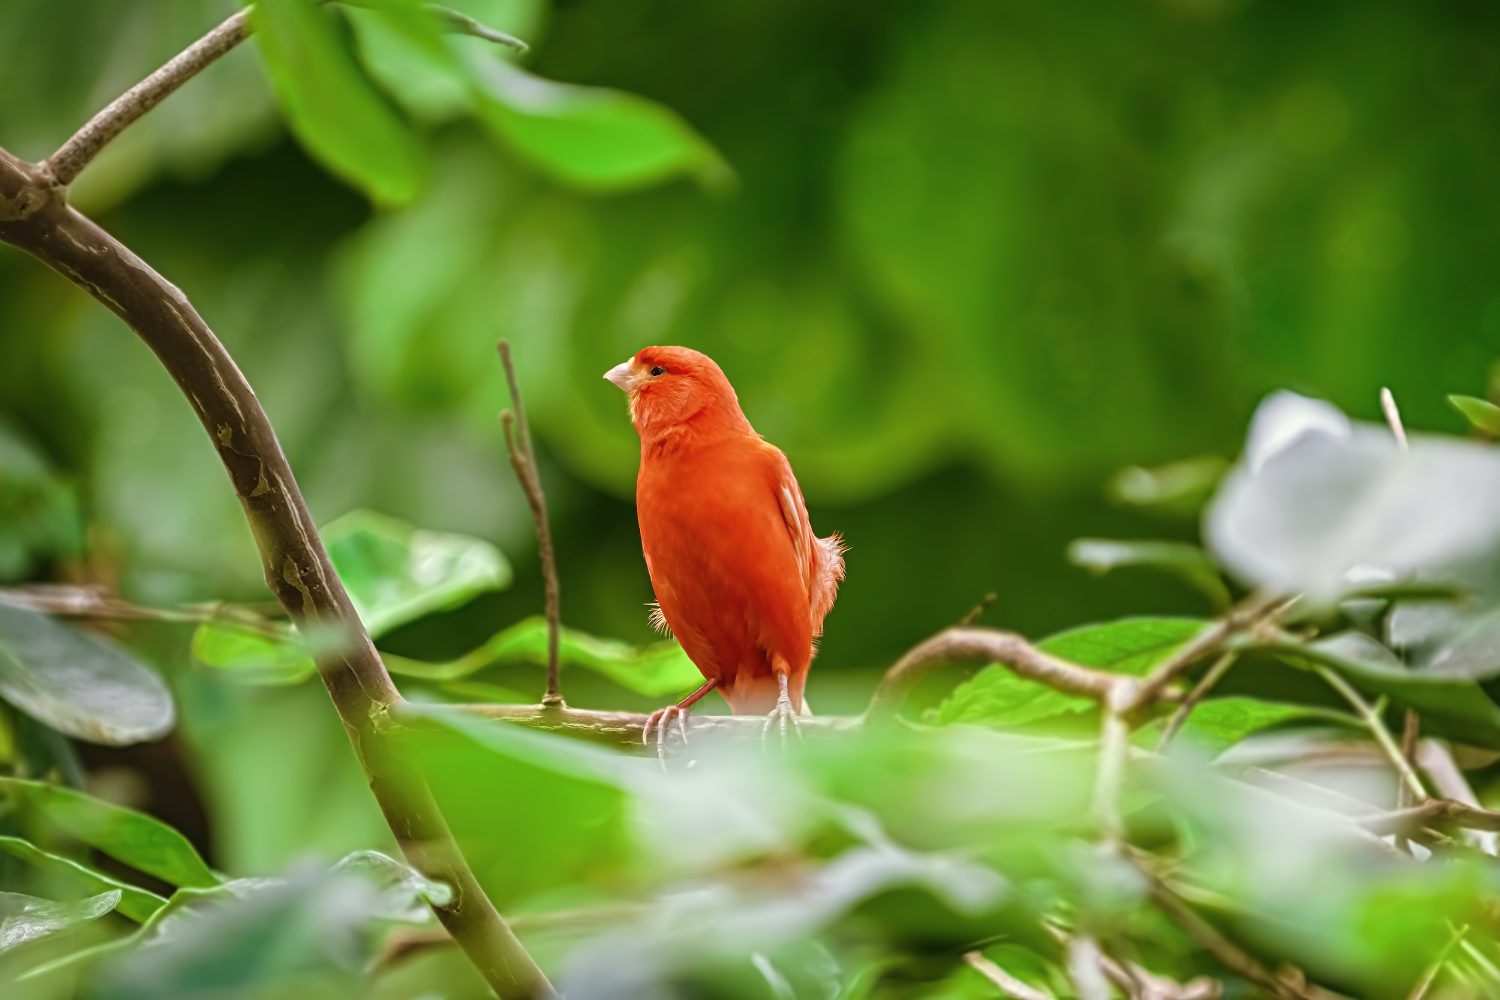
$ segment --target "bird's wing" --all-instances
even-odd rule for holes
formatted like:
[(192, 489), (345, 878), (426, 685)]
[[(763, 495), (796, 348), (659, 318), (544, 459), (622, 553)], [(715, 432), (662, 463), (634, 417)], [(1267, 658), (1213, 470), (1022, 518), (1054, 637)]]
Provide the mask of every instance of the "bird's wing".
[(834, 603), (839, 583), (844, 577), (844, 545), (838, 533), (820, 539), (814, 534), (803, 496), (789, 462), (781, 451), (768, 443), (763, 446), (771, 457), (775, 491), (788, 532), (799, 571), (807, 591), (815, 635), (821, 633), (823, 620)]

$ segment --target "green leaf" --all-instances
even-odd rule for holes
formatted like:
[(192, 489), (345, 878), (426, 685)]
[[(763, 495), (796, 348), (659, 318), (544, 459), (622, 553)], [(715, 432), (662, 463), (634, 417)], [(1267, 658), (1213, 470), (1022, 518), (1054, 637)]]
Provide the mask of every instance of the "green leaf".
[(71, 789), (35, 781), (0, 777), (0, 795), (55, 829), (131, 867), (177, 887), (212, 887), (221, 882), (182, 834), (149, 815), (109, 803)]
[[(1196, 635), (1205, 626), (1202, 620), (1174, 618), (1129, 618), (1102, 624), (1085, 626), (1060, 633), (1038, 643), (1041, 650), (1078, 664), (1130, 675), (1143, 675)], [(943, 725), (961, 723), (1010, 728), (1056, 716), (1093, 710), (1092, 700), (1062, 693), (1044, 685), (1018, 677), (1002, 665), (994, 665), (984, 669), (958, 688), (937, 708), (936, 721)]]
[(1191, 515), (1199, 511), (1227, 470), (1229, 463), (1220, 456), (1210, 455), (1181, 460), (1151, 468), (1131, 466), (1121, 470), (1109, 482), (1107, 492), (1111, 499), (1128, 506), (1163, 509)]
[(71, 737), (106, 745), (127, 745), (161, 737), (171, 729), (176, 718), (171, 694), (157, 675), (113, 645), (33, 611), (0, 601), (0, 696), (38, 720)]
[(1489, 436), (1500, 436), (1500, 407), (1486, 400), (1466, 395), (1448, 395), (1448, 402), (1461, 414), (1465, 417), (1474, 428)]
[(37, 870), (47, 879), (64, 889), (90, 893), (116, 891), (120, 894), (117, 909), (123, 915), (139, 923), (145, 921), (167, 901), (156, 894), (124, 882), (75, 860), (45, 850), (19, 837), (0, 835), (0, 850)]
[(1500, 709), (1479, 684), (1464, 678), (1445, 678), (1417, 672), (1400, 665), (1389, 651), (1361, 633), (1347, 633), (1312, 643), (1281, 642), (1256, 645), (1274, 654), (1287, 663), (1307, 670), (1330, 666), (1367, 694), (1387, 697), (1394, 703), (1421, 712), (1425, 727), (1448, 737), (1479, 746), (1500, 748)]
[(232, 672), (238, 681), (255, 684), (295, 684), (306, 680), (316, 673), (316, 665), (294, 631), (288, 627), (274, 634), (248, 626), (225, 621), (203, 623), (195, 630), (191, 644), (191, 653), (195, 661), (203, 665)]
[(24, 579), (40, 560), (57, 555), (74, 555), (82, 549), (83, 527), (75, 490), (56, 475), (49, 462), (25, 437), (0, 419), (0, 580)]
[(569, 183), (593, 189), (619, 189), (643, 186), (675, 176), (689, 176), (708, 186), (725, 186), (733, 176), (717, 151), (673, 110), (641, 97), (615, 90), (562, 84), (536, 77), (493, 58), (472, 60), (471, 66), (478, 88), (478, 114), (496, 136), (539, 167)]
[(74, 902), (60, 902), (9, 892), (0, 892), (0, 955), (27, 943), (63, 932), (97, 919), (114, 910), (122, 895), (117, 889)]
[(417, 529), (401, 521), (366, 510), (354, 510), (324, 527), (321, 533), (335, 567), (371, 635), (377, 637), (428, 614), (457, 607), (482, 592), (504, 588), (512, 581), (511, 568), (499, 550), (484, 540), (470, 536)]
[[(1248, 737), (1290, 722), (1306, 721), (1333, 722), (1357, 726), (1362, 723), (1346, 714), (1305, 706), (1266, 701), (1254, 698), (1236, 696), (1209, 699), (1196, 706), (1181, 728), (1179, 738), (1190, 741), (1210, 753), (1217, 754)], [(1165, 719), (1160, 719), (1139, 731), (1137, 738), (1147, 745), (1154, 746), (1165, 724)]]
[(339, 32), (315, 0), (258, 0), (253, 9), (254, 35), (268, 73), (291, 128), (308, 151), (339, 176), (366, 191), (377, 203), (400, 204), (411, 200), (419, 189), (422, 172), (422, 150), (416, 137), (359, 70)]
[[(559, 638), (560, 661), (565, 667), (586, 669), (603, 675), (628, 690), (650, 697), (678, 694), (692, 689), (703, 683), (703, 676), (674, 640), (639, 647), (619, 640), (599, 638), (572, 629), (562, 629)], [(535, 615), (507, 628), (490, 639), (481, 650), (487, 667), (522, 662), (546, 666), (547, 626), (544, 618)]]
[(1121, 540), (1082, 538), (1071, 543), (1067, 551), (1070, 561), (1101, 576), (1121, 567), (1142, 567), (1158, 569), (1178, 576), (1205, 594), (1217, 610), (1230, 604), (1230, 594), (1215, 565), (1202, 549), (1189, 543), (1157, 540)]
[[(617, 880), (629, 869), (628, 814), (633, 761), (594, 747), (441, 708), (414, 704), (402, 709), (413, 719), (436, 724), (410, 736), (401, 751), (420, 764), (467, 859), (498, 906), (506, 907), (544, 890), (580, 887), (601, 878)], [(490, 794), (475, 794), (476, 788), (505, 789), (504, 802)], [(516, 809), (513, 803), (532, 802), (535, 808)]]
[[(510, 566), (498, 549), (486, 541), (471, 536), (418, 529), (399, 520), (365, 510), (355, 510), (326, 525), (321, 533), (334, 565), (372, 639), (423, 616), (457, 607), (483, 592), (508, 586), (512, 578)], [(195, 631), (191, 650), (198, 663), (236, 673), (237, 679), (258, 684), (291, 684), (305, 681), (317, 672), (313, 656), (342, 644), (346, 638), (334, 630), (310, 637), (288, 626), (271, 631), (227, 620), (204, 623)]]

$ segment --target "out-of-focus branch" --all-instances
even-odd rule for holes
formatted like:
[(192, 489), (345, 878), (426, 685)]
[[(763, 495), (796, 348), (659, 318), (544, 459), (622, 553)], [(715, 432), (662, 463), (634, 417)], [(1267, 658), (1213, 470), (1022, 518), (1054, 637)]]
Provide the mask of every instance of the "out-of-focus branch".
[(246, 8), (234, 13), (205, 35), (113, 101), (95, 115), (40, 166), (50, 181), (60, 187), (68, 186), (105, 145), (207, 66), (234, 48), (250, 35), (250, 10)]
[(1165, 751), (1187, 720), (1191, 713), (1213, 688), (1233, 666), (1237, 659), (1237, 653), (1229, 652), (1220, 655), (1218, 659), (1194, 686), (1172, 714), (1159, 739), (1156, 748), (1158, 754)]
[(0, 588), (0, 602), (51, 616), (108, 621), (127, 621), (173, 623), (197, 623), (227, 621), (271, 635), (282, 635), (282, 626), (251, 607), (223, 602), (196, 603), (163, 608), (145, 606), (111, 595), (100, 587), (59, 584), (34, 584)]
[(1274, 618), (1289, 606), (1290, 602), (1279, 601), (1273, 596), (1259, 593), (1252, 595), (1201, 631), (1175, 653), (1152, 670), (1138, 686), (1133, 703), (1124, 707), (1125, 714), (1132, 714), (1162, 699), (1170, 685), (1199, 662), (1221, 650), (1227, 641), (1241, 632)]
[(1377, 834), (1407, 834), (1428, 826), (1450, 825), (1466, 829), (1494, 832), (1500, 831), (1500, 813), (1449, 799), (1433, 798), (1418, 805), (1373, 815), (1358, 817), (1357, 821), (1364, 829)]
[(1316, 672), (1355, 709), (1365, 722), (1376, 742), (1385, 754), (1400, 778), (1418, 802), (1425, 801), (1428, 797), (1426, 790), (1411, 764), (1393, 738), (1377, 711), (1342, 677), (1331, 668), (1319, 667)]
[[(47, 183), (63, 188), (68, 187), (107, 144), (205, 68), (249, 38), (253, 30), (251, 6), (236, 12), (102, 109), (39, 166)], [(488, 26), (460, 12), (438, 4), (427, 4), (423, 6), (447, 31), (475, 36), (524, 53), (528, 46), (518, 38)]]
[(184, 294), (118, 241), (67, 204), (44, 170), (0, 150), (0, 240), (22, 249), (92, 295), (124, 321), (155, 354), (178, 385), (213, 442), (253, 530), (267, 584), (300, 630), (319, 632), (335, 630), (351, 641), (316, 657), (319, 670), (384, 815), (408, 859), (423, 874), (453, 887), (452, 901), (433, 910), (496, 992), (506, 997), (551, 996), (551, 986), (488, 899), (459, 850), (425, 781), (380, 735), (378, 724), (402, 702), (333, 566), (266, 413), (235, 362)]
[(501, 339), (498, 349), (514, 408), (501, 413), (510, 462), (523, 488), (533, 517), (538, 544), (538, 554), (545, 585), (545, 612), (548, 628), (546, 688), (542, 701), (543, 706), (560, 706), (564, 704), (560, 689), (560, 586), (544, 493), (541, 483), (524, 406), (508, 342)]
[(1050, 996), (1015, 978), (995, 963), (989, 960), (980, 951), (971, 951), (964, 954), (964, 962), (998, 989), (1002, 996), (1015, 1000), (1051, 1000)]

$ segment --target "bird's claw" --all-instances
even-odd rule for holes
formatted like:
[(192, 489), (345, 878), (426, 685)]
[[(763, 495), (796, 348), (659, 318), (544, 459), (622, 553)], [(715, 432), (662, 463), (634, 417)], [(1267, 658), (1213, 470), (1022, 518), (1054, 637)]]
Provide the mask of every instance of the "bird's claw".
[(643, 727), (642, 741), (645, 746), (650, 746), (653, 729), (656, 733), (656, 746), (658, 759), (662, 768), (666, 770), (667, 748), (674, 730), (683, 746), (688, 745), (688, 710), (678, 705), (670, 705), (649, 713)]
[(773, 729), (779, 730), (780, 747), (784, 752), (789, 746), (789, 733), (794, 734), (799, 744), (804, 741), (798, 717), (786, 688), (786, 684), (783, 676), (781, 692), (774, 707), (768, 715), (762, 730), (762, 746), (767, 747)]

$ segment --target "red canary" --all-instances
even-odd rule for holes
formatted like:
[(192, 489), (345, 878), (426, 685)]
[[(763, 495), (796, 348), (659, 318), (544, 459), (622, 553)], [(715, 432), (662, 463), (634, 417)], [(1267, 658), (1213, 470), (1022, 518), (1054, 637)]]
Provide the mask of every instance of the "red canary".
[(680, 703), (654, 713), (645, 733), (660, 724), (659, 741), (674, 718), (685, 737), (685, 710), (711, 690), (719, 690), (735, 714), (769, 713), (786, 725), (802, 712), (804, 685), (818, 635), (844, 575), (843, 544), (838, 536), (815, 537), (803, 497), (786, 456), (756, 433), (742, 411), (732, 385), (714, 360), (697, 351), (680, 347), (647, 347), (603, 376), (628, 394), (631, 418), (642, 442), (636, 501), (644, 555), (658, 605), (652, 623), (670, 630), (707, 682)]

